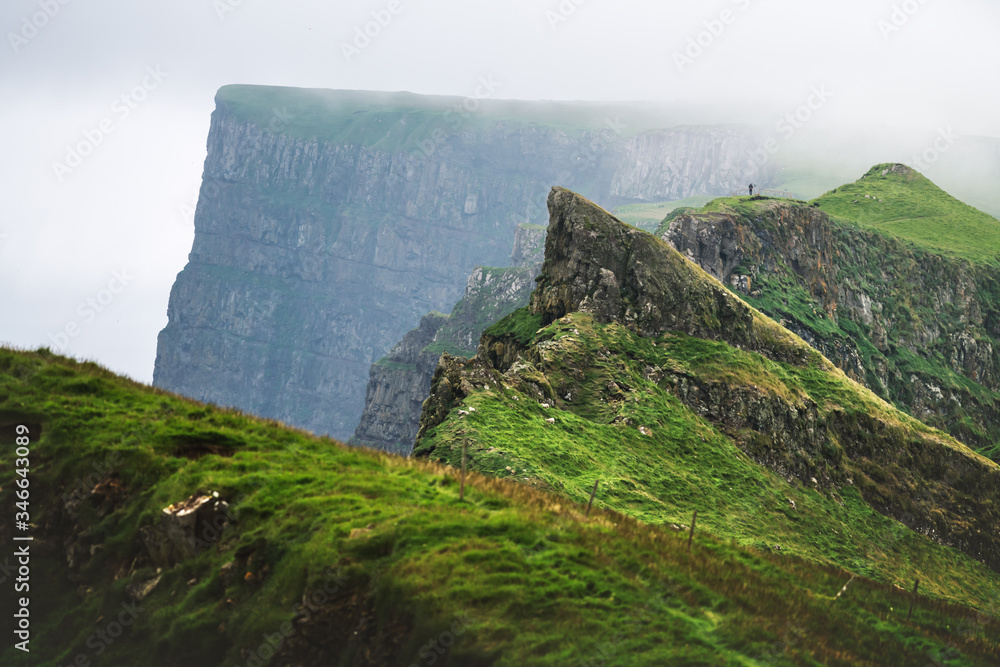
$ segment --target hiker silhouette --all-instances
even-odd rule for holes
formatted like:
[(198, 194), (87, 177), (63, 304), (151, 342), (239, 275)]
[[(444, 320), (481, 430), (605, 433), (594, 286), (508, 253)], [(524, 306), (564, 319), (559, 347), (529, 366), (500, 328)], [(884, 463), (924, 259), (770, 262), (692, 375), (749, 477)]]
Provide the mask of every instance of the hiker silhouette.
[(755, 186), (751, 183), (748, 187), (748, 191), (750, 196), (754, 195), (753, 194), (753, 191)]

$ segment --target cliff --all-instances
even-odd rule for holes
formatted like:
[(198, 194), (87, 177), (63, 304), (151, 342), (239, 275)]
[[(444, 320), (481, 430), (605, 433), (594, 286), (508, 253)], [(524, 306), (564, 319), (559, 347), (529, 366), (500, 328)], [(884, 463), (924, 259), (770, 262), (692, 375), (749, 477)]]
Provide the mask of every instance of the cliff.
[(544, 211), (537, 205), (552, 182), (568, 183), (607, 205), (725, 191), (751, 180), (766, 184), (770, 176), (739, 159), (764, 137), (756, 128), (657, 128), (649, 118), (638, 118), (627, 105), (557, 105), (449, 98), (228, 85), (219, 91), (212, 119), (191, 253), (171, 292), (167, 324), (159, 337), (153, 384), (194, 398), (237, 407), (321, 433), (348, 437), (361, 414), (368, 369), (428, 312), (446, 310), (460, 298), (473, 267), (504, 265), (517, 224), (544, 222)]
[[(626, 226), (594, 204), (567, 190), (555, 187), (549, 197), (550, 220), (543, 269), (529, 307), (518, 311), (486, 330), (475, 359), (442, 356), (424, 409), (414, 455), (457, 464), (466, 443), (472, 468), (584, 499), (597, 480), (602, 505), (651, 522), (678, 521), (678, 498), (697, 505), (701, 521), (725, 537), (757, 539), (803, 557), (829, 562), (831, 549), (841, 553), (858, 548), (850, 527), (879, 515), (906, 529), (907, 538), (944, 544), (1000, 573), (999, 465), (894, 408), (849, 378), (800, 338), (764, 316), (657, 237)], [(839, 516), (846, 530), (834, 538), (809, 535), (827, 511)], [(775, 525), (775, 499), (788, 499), (787, 526)], [(809, 491), (807, 498), (788, 495), (797, 487)]]
[[(764, 199), (714, 201), (704, 212), (683, 211), (664, 222), (658, 234), (665, 240), (751, 304), (801, 336), (850, 376), (902, 409), (996, 459), (1000, 459), (1000, 309), (997, 266), (993, 263), (1000, 240), (1000, 223), (954, 200), (903, 165), (879, 165), (862, 179), (810, 204)], [(864, 217), (879, 213), (895, 226), (864, 224)], [(968, 241), (981, 235), (996, 238), (990, 243), (978, 242), (970, 259)], [(912, 238), (907, 237), (906, 221), (914, 220)], [(898, 188), (891, 196), (880, 192), (887, 187)], [(862, 224), (846, 217), (862, 217)]]
[(422, 404), (429, 392), (434, 371), (442, 352), (466, 356), (474, 355), (481, 333), (491, 324), (527, 304), (540, 268), (544, 249), (545, 227), (523, 224), (517, 227), (510, 268), (477, 267), (469, 277), (464, 295), (447, 318), (433, 313), (422, 318), (420, 327), (407, 333), (385, 358), (372, 365), (366, 390), (364, 409), (351, 443), (380, 449), (404, 455), (410, 455), (418, 431)]

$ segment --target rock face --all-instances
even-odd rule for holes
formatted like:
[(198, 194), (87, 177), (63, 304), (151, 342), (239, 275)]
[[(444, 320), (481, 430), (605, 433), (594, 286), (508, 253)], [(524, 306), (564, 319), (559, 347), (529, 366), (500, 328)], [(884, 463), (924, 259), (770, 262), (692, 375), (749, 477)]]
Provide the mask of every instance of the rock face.
[(407, 333), (384, 358), (371, 365), (365, 400), (365, 407), (355, 433), (354, 443), (406, 455), (412, 447), (423, 401), (429, 391), (430, 381), (441, 353), (425, 350), (433, 341), (435, 335), (448, 318), (440, 313), (432, 313), (423, 317), (418, 328)]
[(533, 225), (519, 225), (510, 259), (515, 266), (508, 268), (476, 267), (469, 277), (464, 295), (448, 316), (432, 313), (425, 316), (418, 328), (407, 333), (385, 358), (372, 365), (366, 392), (364, 409), (352, 443), (406, 455), (410, 454), (418, 431), (422, 404), (429, 392), (434, 371), (443, 352), (473, 356), (482, 332), (492, 323), (527, 304), (539, 270), (544, 249), (545, 228)]
[(626, 225), (589, 201), (566, 189), (556, 187), (549, 196), (550, 224), (543, 268), (538, 288), (531, 296), (531, 310), (545, 325), (572, 312), (591, 312), (598, 322), (620, 322), (644, 336), (676, 330), (703, 338), (721, 339), (735, 346), (755, 350), (771, 358), (802, 363), (805, 359), (803, 348), (793, 343), (791, 337), (754, 313), (747, 305), (717, 282), (689, 269), (685, 261), (675, 250), (652, 235)]
[[(348, 438), (362, 410), (368, 368), (428, 312), (447, 309), (460, 297), (468, 275), (476, 265), (503, 265), (517, 224), (543, 222), (545, 213), (536, 203), (554, 182), (573, 185), (608, 205), (656, 198), (723, 192), (749, 180), (767, 184), (770, 175), (739, 159), (764, 137), (758, 130), (718, 128), (646, 131), (636, 126), (623, 130), (607, 109), (596, 110), (580, 123), (565, 121), (563, 107), (542, 111), (533, 103), (482, 103), (478, 113), (464, 112), (456, 99), (227, 85), (219, 91), (211, 124), (203, 181), (195, 218), (195, 238), (188, 263), (172, 287), (167, 325), (159, 336), (153, 384), (185, 395), (271, 417), (319, 433)], [(683, 165), (659, 154), (665, 150), (686, 152)]]
[[(458, 440), (469, 440), (470, 450), (483, 459), (502, 443), (475, 438), (469, 397), (495, 420), (502, 414), (550, 416), (542, 427), (579, 432), (581, 420), (630, 430), (633, 418), (656, 419), (644, 402), (644, 393), (667, 392), (695, 418), (693, 430), (682, 438), (695, 443), (690, 455), (696, 459), (701, 419), (724, 434), (751, 459), (784, 477), (832, 493), (854, 486), (871, 508), (1000, 572), (1000, 518), (996, 511), (1000, 467), (959, 443), (896, 410), (845, 376), (802, 340), (754, 310), (660, 239), (629, 227), (581, 196), (557, 187), (549, 195), (550, 220), (543, 269), (530, 305), (486, 330), (472, 360), (443, 355), (424, 406), (414, 455), (453, 462)], [(624, 359), (656, 358), (643, 370), (644, 389), (636, 392), (608, 379), (609, 369), (626, 367)], [(530, 461), (521, 462), (545, 479), (552, 457), (542, 442)], [(711, 356), (685, 353), (685, 336), (714, 342)], [(651, 431), (643, 427), (637, 436), (621, 430), (623, 448), (630, 437), (650, 437)]]
[(1000, 339), (1000, 305), (997, 301), (997, 270), (918, 250), (894, 239), (835, 222), (822, 210), (799, 203), (762, 200), (749, 212), (679, 214), (659, 230), (663, 239), (757, 308), (803, 338), (854, 379), (925, 422), (943, 430), (995, 459), (1000, 459), (1000, 358), (996, 341)]

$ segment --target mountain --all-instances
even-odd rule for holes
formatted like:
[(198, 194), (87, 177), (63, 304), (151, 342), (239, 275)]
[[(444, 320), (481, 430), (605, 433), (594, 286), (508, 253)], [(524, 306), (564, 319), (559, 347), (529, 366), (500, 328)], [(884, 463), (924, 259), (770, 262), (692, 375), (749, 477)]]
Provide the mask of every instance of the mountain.
[(752, 180), (766, 184), (772, 167), (749, 164), (743, 157), (764, 140), (760, 128), (672, 126), (662, 112), (637, 111), (638, 105), (512, 102), (500, 100), (227, 85), (219, 90), (212, 119), (191, 252), (171, 291), (167, 325), (159, 335), (153, 385), (203, 400), (236, 407), (322, 433), (349, 438), (361, 414), (369, 368), (428, 312), (448, 310), (462, 295), (466, 279), (475, 266), (504, 266), (518, 224), (545, 222), (545, 209), (538, 205), (553, 182), (565, 183), (608, 205), (679, 199), (692, 195), (725, 193)]
[[(719, 436), (705, 424), (682, 461), (688, 470), (670, 500), (688, 517), (680, 496), (703, 492), (693, 542), (688, 533), (602, 508), (610, 499), (603, 486), (590, 513), (580, 502), (587, 494), (545, 493), (520, 482), (468, 473), (462, 494), (459, 469), (340, 445), (266, 420), (183, 398), (45, 351), (29, 352), (0, 348), (0, 435), (11, 453), (20, 445), (29, 449), (30, 572), (28, 577), (29, 654), (6, 642), (0, 650), (4, 665), (118, 664), (199, 667), (326, 665), (616, 665), (710, 664), (829, 665), (995, 664), (1000, 657), (1000, 584), (995, 571), (873, 512), (864, 516), (856, 494), (842, 490), (843, 508), (811, 488), (776, 488), (782, 478), (764, 469), (743, 479), (725, 478), (727, 458), (742, 458), (735, 448), (718, 458)], [(851, 561), (848, 569), (776, 550), (772, 527), (786, 526), (790, 538), (815, 520), (809, 535), (824, 535), (825, 559)], [(742, 499), (766, 489), (759, 499), (768, 509), (731, 517), (754, 538), (733, 540), (715, 531), (725, 522), (708, 498)], [(13, 510), (0, 514), (0, 538), (11, 546), (16, 529)], [(636, 438), (621, 438), (617, 457), (637, 465)], [(21, 614), (15, 594), (0, 596), (3, 615)], [(0, 502), (13, 509), (19, 485), (3, 484)], [(5, 577), (13, 577), (14, 555), (3, 559)], [(913, 596), (911, 576), (922, 575), (919, 594)], [(698, 488), (699, 476), (715, 475), (715, 483)], [(583, 440), (579, 451), (604, 444)]]
[(924, 556), (899, 559), (900, 539), (919, 551), (947, 544), (958, 562), (973, 561), (1000, 573), (997, 499), (1000, 494), (1000, 467), (952, 438), (900, 412), (851, 379), (800, 338), (763, 316), (659, 238), (623, 224), (599, 207), (566, 189), (554, 188), (548, 200), (551, 214), (542, 273), (530, 304), (486, 330), (474, 359), (443, 356), (424, 409), (414, 456), (458, 465), (465, 447), (470, 468), (556, 492), (580, 503), (597, 487), (597, 504), (652, 524), (680, 524), (697, 508), (700, 522), (720, 537), (894, 580), (916, 577), (932, 588), (946, 586), (947, 573)]
[(953, 198), (911, 168), (897, 163), (873, 166), (858, 182), (841, 186), (809, 203), (762, 198), (723, 198), (702, 209), (679, 210), (665, 220), (657, 234), (752, 305), (804, 338), (852, 378), (902, 409), (1000, 461), (1000, 221)]

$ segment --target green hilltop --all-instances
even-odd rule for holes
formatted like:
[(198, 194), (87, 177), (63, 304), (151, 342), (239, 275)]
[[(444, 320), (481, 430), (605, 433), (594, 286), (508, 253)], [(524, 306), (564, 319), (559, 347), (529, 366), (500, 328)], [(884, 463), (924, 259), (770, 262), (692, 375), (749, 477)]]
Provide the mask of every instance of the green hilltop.
[(915, 170), (900, 164), (881, 164), (875, 166), (856, 182), (838, 187), (812, 201), (830, 215), (850, 221), (864, 228), (905, 240), (919, 247), (976, 262), (1000, 266), (1000, 221), (993, 217), (954, 198)]
[(697, 250), (700, 242), (693, 236), (719, 234), (735, 242), (738, 258), (725, 276), (719, 276), (741, 299), (802, 335), (854, 378), (894, 405), (947, 432), (989, 457), (1000, 460), (1000, 327), (1000, 285), (996, 260), (1000, 255), (1000, 221), (958, 201), (905, 165), (877, 164), (859, 182), (838, 188), (811, 203), (766, 197), (729, 197), (714, 200), (701, 209), (679, 208), (666, 217), (654, 234)]

